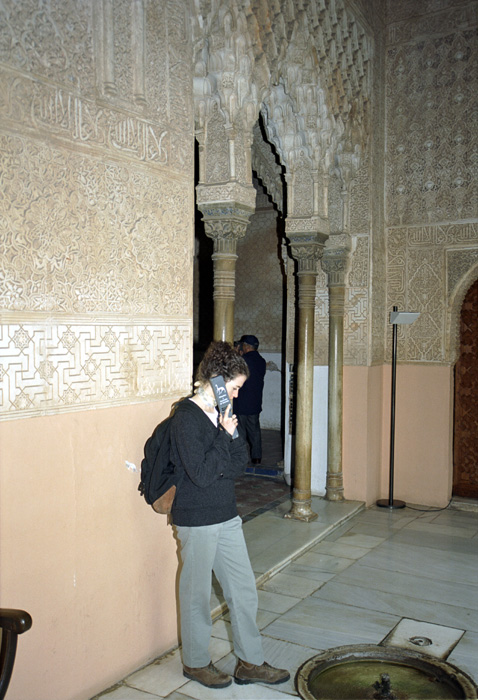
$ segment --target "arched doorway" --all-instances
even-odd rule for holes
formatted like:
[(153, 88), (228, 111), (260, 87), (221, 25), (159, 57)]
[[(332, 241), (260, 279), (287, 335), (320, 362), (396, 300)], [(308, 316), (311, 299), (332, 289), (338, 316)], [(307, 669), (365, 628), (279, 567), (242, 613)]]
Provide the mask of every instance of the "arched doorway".
[(478, 278), (471, 286), (465, 296), (461, 310), (460, 321), (460, 342), (459, 357), (455, 367), (454, 426), (454, 453), (453, 496), (478, 499), (478, 340)]

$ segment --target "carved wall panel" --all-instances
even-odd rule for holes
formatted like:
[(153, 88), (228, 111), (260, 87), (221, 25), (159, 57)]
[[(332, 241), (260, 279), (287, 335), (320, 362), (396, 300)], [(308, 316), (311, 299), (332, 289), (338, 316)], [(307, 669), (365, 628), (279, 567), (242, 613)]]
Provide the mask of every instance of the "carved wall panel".
[(368, 236), (352, 236), (353, 245), (345, 301), (344, 336), (344, 363), (348, 365), (365, 365), (369, 363), (369, 338), (370, 314), (369, 269), (370, 265), (369, 254), (370, 244)]
[(314, 364), (319, 365), (328, 365), (328, 348), (329, 326), (328, 314), (329, 310), (329, 298), (327, 282), (327, 275), (319, 265), (319, 271), (317, 276), (314, 323), (315, 334), (314, 339)]
[[(133, 97), (134, 93), (133, 88), (133, 76), (135, 55), (133, 53), (133, 43), (132, 10), (135, 4), (128, 0), (115, 0), (111, 2), (112, 8), (111, 16), (113, 27), (113, 48), (115, 71), (115, 91), (118, 96), (124, 96)], [(103, 4), (108, 4), (111, 0), (102, 0)]]
[(370, 227), (370, 191), (371, 187), (370, 176), (370, 159), (367, 152), (363, 157), (361, 166), (352, 181), (350, 187), (350, 234), (360, 234), (369, 233)]
[[(191, 313), (190, 287), (192, 254), (189, 225), (192, 193), (186, 196), (181, 182), (120, 164), (102, 162), (28, 139), (6, 135), (0, 138), (3, 164), (2, 173), (2, 189), (4, 196), (0, 205), (4, 227), (0, 241), (1, 264), (4, 283), (0, 291), (0, 308), (22, 311), (46, 311), (73, 313), (155, 313), (184, 316)], [(175, 236), (168, 235), (174, 229)]]
[[(395, 228), (389, 230), (388, 237), (387, 265), (388, 273), (388, 286), (387, 301), (389, 309), (397, 304), (399, 310), (418, 311), (421, 315), (412, 326), (399, 327), (400, 357), (401, 361), (442, 362), (453, 361), (453, 343), (450, 349), (447, 337), (447, 311), (458, 283), (468, 271), (475, 267), (478, 260), (478, 224)], [(388, 338), (389, 347), (392, 341)]]
[(192, 335), (193, 215), (193, 166), (191, 48), (184, 2), (135, 0), (87, 2), (14, 2), (0, 0), (0, 153), (0, 277), (0, 311), (1, 315), (0, 374), (3, 419), (171, 397), (189, 391)]
[[(476, 35), (477, 18), (476, 3), (436, 2), (432, 0), (421, 16), (413, 3), (389, 3), (391, 23), (388, 28), (387, 79), (388, 144), (386, 201), (387, 205), (387, 301), (388, 311), (394, 304), (403, 310), (420, 311), (420, 317), (412, 326), (399, 328), (401, 361), (454, 362), (454, 344), (450, 337), (449, 315), (454, 292), (476, 263), (478, 243), (477, 224), (476, 168), (471, 156), (476, 146), (476, 127), (472, 126), (476, 94), (476, 78), (472, 69), (478, 53)], [(386, 336), (390, 354), (390, 333)]]
[(0, 61), (22, 72), (35, 74), (40, 80), (49, 79), (62, 84), (68, 84), (71, 89), (78, 89), (85, 93), (92, 94), (95, 84), (95, 73), (93, 61), (93, 18), (92, 7), (89, 2), (62, 1), (40, 2), (36, 0), (23, 0), (19, 2), (12, 0), (0, 0)]
[(467, 0), (429, 0), (422, 6), (418, 6), (414, 0), (401, 0), (397, 3), (392, 0), (388, 0), (386, 11), (389, 24), (388, 29), (390, 40), (397, 41), (406, 41), (418, 35), (433, 33), (442, 33), (444, 27), (457, 26), (469, 26), (471, 17), (476, 17), (476, 4)]
[(306, 218), (311, 217), (314, 213), (314, 206), (313, 183), (311, 169), (311, 165), (303, 155), (295, 165), (292, 176), (292, 187), (289, 188), (289, 205), (288, 212), (289, 216)]
[(182, 323), (163, 318), (144, 318), (141, 323), (112, 316), (99, 323), (87, 317), (80, 321), (79, 316), (61, 317), (39, 314), (33, 320), (14, 321), (16, 314), (6, 314), (0, 329), (0, 401), (2, 408), (1, 419), (15, 418), (133, 403), (148, 400), (173, 397), (189, 393), (191, 386), (190, 351), (191, 335), (191, 322), (187, 320)]
[(145, 0), (145, 63), (147, 114), (168, 128), (171, 147), (168, 164), (182, 172), (190, 174), (193, 167), (193, 157), (192, 144), (185, 134), (191, 134), (193, 129), (193, 102), (191, 72), (192, 50), (190, 34), (190, 18), (184, 3), (173, 0), (158, 2), (151, 0)]
[(351, 365), (368, 365), (368, 359), (369, 296), (368, 289), (349, 287), (346, 289), (345, 308), (344, 331), (344, 364)]
[[(165, 396), (189, 389), (187, 352), (191, 334), (190, 322), (192, 277), (189, 222), (193, 196), (185, 197), (182, 183), (116, 164), (107, 164), (16, 137), (5, 136), (1, 139), (3, 156), (2, 181), (2, 235), (0, 239), (1, 276), (0, 306), (15, 322), (3, 326), (0, 356), (5, 418), (47, 409), (81, 408), (142, 397)], [(77, 336), (77, 352), (55, 347), (55, 341), (64, 336), (64, 314), (92, 315), (90, 330), (85, 317)], [(115, 331), (118, 314), (155, 316), (147, 344), (143, 329), (130, 321)], [(108, 317), (115, 344), (105, 348), (105, 328), (96, 326), (96, 316)], [(106, 366), (112, 377), (108, 392), (98, 393)], [(155, 378), (159, 356), (168, 358), (167, 368)], [(39, 325), (33, 319), (36, 313), (49, 311), (49, 320)], [(92, 375), (85, 371), (85, 364), (95, 369)], [(52, 376), (41, 376), (45, 366)], [(24, 329), (23, 341), (19, 340), (19, 328)], [(164, 234), (172, 229), (178, 233), (174, 236)], [(66, 402), (65, 395), (73, 397), (71, 403)]]
[(476, 142), (476, 128), (473, 117), (476, 94), (476, 78), (472, 66), (476, 63), (477, 49), (476, 31), (477, 17), (468, 11), (472, 5), (453, 3), (457, 7), (443, 9), (432, 16), (404, 20), (389, 27), (387, 112), (389, 116), (387, 183), (387, 222), (389, 226), (422, 224), (476, 218), (476, 170), (470, 155)]
[[(383, 330), (386, 322), (386, 281), (387, 277), (386, 262), (385, 203), (386, 174), (384, 154), (386, 150), (386, 114), (385, 107), (386, 85), (384, 24), (376, 34), (376, 52), (374, 58), (373, 91), (375, 96), (372, 112), (372, 125), (369, 151), (364, 159), (368, 166), (370, 175), (370, 185), (368, 189), (369, 212), (371, 231), (371, 241), (369, 265), (369, 281), (371, 300), (369, 338), (369, 364), (374, 365), (382, 364), (386, 359), (386, 354)], [(384, 12), (383, 3), (378, 3)]]
[(206, 182), (211, 183), (227, 182), (230, 178), (230, 169), (228, 140), (226, 134), (224, 117), (216, 103), (214, 103), (212, 113), (207, 121), (206, 132), (205, 166)]
[[(346, 280), (346, 287), (344, 311), (344, 364), (351, 365), (367, 365), (369, 358), (368, 330), (370, 325), (369, 310), (370, 304), (368, 284), (369, 276), (369, 236), (352, 236), (352, 250), (350, 254), (350, 268)], [(324, 365), (328, 364), (328, 287), (327, 274), (321, 269), (317, 278), (315, 324), (315, 364)]]
[(262, 350), (272, 352), (282, 352), (282, 327), (284, 310), (284, 274), (278, 230), (277, 213), (272, 207), (267, 197), (260, 188), (257, 197), (256, 212), (252, 215), (244, 238), (240, 239), (237, 244), (235, 319), (235, 338), (252, 333), (259, 338)]
[(344, 220), (343, 215), (344, 203), (342, 195), (342, 182), (338, 175), (337, 171), (332, 173), (329, 179), (328, 188), (328, 198), (329, 202), (328, 209), (329, 231), (330, 235), (343, 233), (344, 228)]

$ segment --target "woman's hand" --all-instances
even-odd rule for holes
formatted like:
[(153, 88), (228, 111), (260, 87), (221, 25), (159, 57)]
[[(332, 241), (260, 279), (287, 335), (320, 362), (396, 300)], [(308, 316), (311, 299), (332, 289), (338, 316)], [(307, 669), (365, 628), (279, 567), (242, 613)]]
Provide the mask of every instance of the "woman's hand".
[(225, 413), (219, 416), (219, 423), (223, 428), (225, 430), (232, 436), (234, 432), (237, 427), (238, 421), (237, 416), (232, 414), (232, 406), (229, 406)]

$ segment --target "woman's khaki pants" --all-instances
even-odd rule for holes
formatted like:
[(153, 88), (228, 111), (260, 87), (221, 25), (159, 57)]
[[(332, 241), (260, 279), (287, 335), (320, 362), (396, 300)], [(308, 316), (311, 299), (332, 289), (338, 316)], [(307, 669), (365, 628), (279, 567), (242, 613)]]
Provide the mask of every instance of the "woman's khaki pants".
[(175, 526), (181, 547), (180, 551), (181, 565), (179, 587), (182, 650), (183, 664), (189, 667), (196, 668), (207, 666), (211, 660), (208, 649), (212, 632), (211, 603), (212, 570), (220, 584), (230, 613), (235, 656), (249, 663), (260, 665), (264, 662), (261, 636), (256, 623), (258, 600), (254, 574), (251, 566), (243, 533), (242, 519), (238, 516), (228, 521), (213, 525), (194, 527)]

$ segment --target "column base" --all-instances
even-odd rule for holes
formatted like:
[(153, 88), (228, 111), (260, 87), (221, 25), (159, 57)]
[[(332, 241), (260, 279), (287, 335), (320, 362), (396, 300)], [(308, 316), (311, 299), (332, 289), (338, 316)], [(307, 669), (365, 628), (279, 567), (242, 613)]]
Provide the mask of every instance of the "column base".
[(343, 490), (326, 489), (325, 499), (329, 501), (344, 501), (344, 495)]
[(344, 497), (344, 491), (343, 487), (332, 487), (334, 486), (328, 487), (326, 487), (325, 499), (331, 501), (341, 501), (345, 500)]
[(293, 519), (308, 522), (312, 521), (318, 518), (318, 514), (314, 513), (311, 508), (311, 501), (296, 501), (292, 500), (292, 507), (290, 511), (284, 515), (284, 518), (289, 519)]

